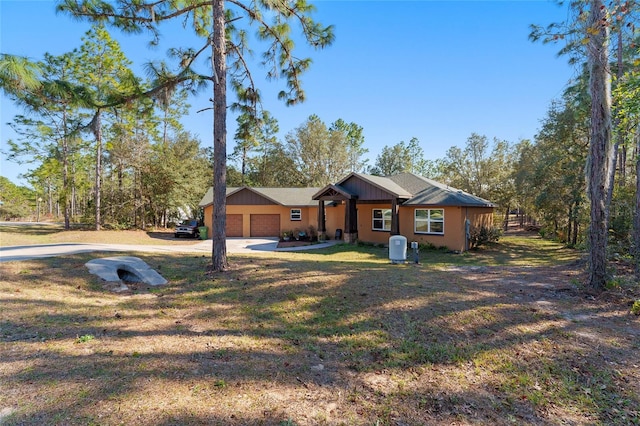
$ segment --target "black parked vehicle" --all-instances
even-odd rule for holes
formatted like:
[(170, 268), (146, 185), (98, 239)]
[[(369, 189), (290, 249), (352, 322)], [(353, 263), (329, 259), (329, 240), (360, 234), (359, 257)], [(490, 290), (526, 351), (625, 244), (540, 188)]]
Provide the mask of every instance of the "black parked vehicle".
[(176, 227), (175, 234), (174, 232), (174, 237), (177, 238), (181, 236), (185, 236), (195, 238), (199, 238), (199, 230), (198, 228), (199, 224), (197, 220), (193, 219), (189, 219), (184, 221)]

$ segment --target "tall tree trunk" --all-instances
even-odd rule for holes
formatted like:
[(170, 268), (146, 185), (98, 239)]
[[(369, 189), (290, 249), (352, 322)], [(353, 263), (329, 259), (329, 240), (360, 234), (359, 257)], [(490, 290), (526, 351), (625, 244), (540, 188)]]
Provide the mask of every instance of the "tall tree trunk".
[(138, 229), (138, 210), (139, 206), (138, 205), (138, 191), (137, 178), (138, 174), (137, 170), (134, 169), (133, 174), (133, 186), (132, 190), (133, 198), (132, 203), (133, 201), (133, 219), (134, 227)]
[(228, 267), (226, 248), (226, 123), (227, 108), (226, 89), (226, 45), (224, 0), (215, 0), (213, 8), (213, 16), (214, 20), (212, 54), (212, 66), (214, 74), (214, 109), (213, 113), (214, 119), (214, 176), (213, 185), (214, 191), (213, 204), (212, 231), (212, 267), (214, 271), (225, 271)]
[(101, 186), (102, 164), (102, 143), (101, 120), (101, 112), (99, 109), (94, 116), (91, 125), (96, 141), (96, 152), (95, 175), (95, 180), (94, 184), (95, 190), (94, 198), (95, 210), (95, 230), (98, 231), (101, 229), (101, 193), (102, 189)]
[[(616, 132), (615, 142), (613, 146), (613, 153), (610, 159), (609, 179), (610, 183), (607, 193), (607, 198), (606, 205), (610, 207), (613, 195), (616, 170), (618, 165), (620, 166), (621, 174), (621, 184), (625, 184), (622, 178), (624, 175), (624, 162), (622, 158), (618, 159), (620, 147), (624, 145), (624, 134), (621, 129), (619, 124), (618, 114), (615, 114), (614, 119), (614, 128)], [(617, 69), (616, 74), (618, 81), (621, 81), (623, 74), (623, 30), (622, 32), (623, 22), (618, 22), (617, 46), (616, 50), (617, 60)], [(617, 1), (618, 7), (620, 3), (619, 0)]]
[(622, 185), (626, 185), (627, 171), (627, 152), (628, 150), (626, 144), (623, 143), (620, 148), (619, 155), (619, 161), (620, 179), (622, 183)]
[(634, 218), (633, 241), (635, 268), (636, 276), (640, 279), (640, 122), (636, 127), (636, 137), (635, 135), (636, 143), (636, 165), (635, 163), (636, 171), (636, 184), (635, 207)]
[(53, 206), (54, 204), (53, 199), (53, 195), (51, 179), (47, 179), (47, 210), (49, 216), (53, 216)]
[(507, 204), (506, 209), (504, 214), (503, 223), (503, 231), (506, 232), (508, 231), (509, 218), (510, 206), (508, 205)]
[(603, 291), (607, 280), (606, 266), (607, 232), (608, 212), (607, 197), (610, 180), (608, 169), (610, 165), (611, 109), (611, 96), (608, 48), (609, 40), (609, 31), (606, 25), (607, 10), (601, 0), (592, 0), (589, 21), (590, 33), (588, 47), (588, 60), (590, 73), (591, 117), (590, 140), (588, 168), (588, 193), (590, 200), (589, 259), (589, 276), (587, 286), (594, 291)]
[(522, 228), (524, 227), (525, 220), (525, 216), (524, 211), (520, 208), (519, 207), (517, 216), (519, 217), (519, 227)]
[(77, 214), (76, 209), (76, 200), (77, 194), (76, 190), (75, 181), (72, 181), (71, 186), (71, 193), (70, 212), (70, 216), (73, 217)]
[(64, 230), (70, 230), (70, 211), (69, 204), (70, 182), (68, 166), (69, 152), (69, 140), (67, 134), (67, 116), (66, 109), (63, 113), (63, 129), (62, 152), (62, 174), (63, 186), (60, 200), (63, 206), (64, 216)]
[(76, 209), (76, 197), (77, 197), (75, 177), (77, 172), (76, 173), (75, 163), (72, 163), (71, 170), (71, 180), (70, 185), (71, 189), (70, 210), (70, 217), (74, 217), (77, 214)]
[(241, 174), (242, 172), (241, 179), (241, 185), (244, 186), (245, 184), (246, 167), (247, 155), (247, 150), (246, 146), (243, 146), (242, 151), (242, 157)]
[[(573, 234), (571, 244), (573, 248), (577, 245), (579, 226), (579, 220), (576, 213), (574, 218), (573, 219)], [(577, 212), (578, 206), (576, 203), (575, 209)]]
[(573, 219), (572, 221), (573, 215), (573, 204), (569, 206), (568, 215), (567, 234), (565, 240), (566, 245), (567, 244), (571, 244), (570, 243), (572, 236), (572, 231)]

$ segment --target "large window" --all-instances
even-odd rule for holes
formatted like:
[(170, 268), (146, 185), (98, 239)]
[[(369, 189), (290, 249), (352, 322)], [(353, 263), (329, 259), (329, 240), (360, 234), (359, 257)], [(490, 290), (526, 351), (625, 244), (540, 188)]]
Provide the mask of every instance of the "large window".
[(391, 231), (391, 209), (373, 209), (372, 213), (373, 221), (372, 229), (380, 231)]
[(444, 234), (444, 209), (416, 209), (415, 212), (414, 228), (415, 233)]
[(301, 209), (291, 209), (290, 214), (290, 220), (293, 221), (300, 221), (301, 219)]

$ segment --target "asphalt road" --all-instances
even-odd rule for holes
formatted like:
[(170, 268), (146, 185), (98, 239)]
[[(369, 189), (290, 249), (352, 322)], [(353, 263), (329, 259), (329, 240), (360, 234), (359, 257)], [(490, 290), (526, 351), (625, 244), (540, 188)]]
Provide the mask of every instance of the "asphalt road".
[[(0, 262), (17, 261), (38, 258), (61, 256), (65, 255), (98, 251), (107, 252), (138, 252), (195, 253), (210, 254), (212, 250), (212, 240), (205, 240), (193, 245), (183, 246), (141, 245), (107, 244), (64, 243), (36, 245), (0, 247)], [(333, 241), (309, 246), (285, 248), (277, 248), (278, 239), (252, 238), (229, 238), (227, 242), (227, 254), (264, 252), (269, 251), (294, 251), (316, 249), (326, 247), (337, 243)]]

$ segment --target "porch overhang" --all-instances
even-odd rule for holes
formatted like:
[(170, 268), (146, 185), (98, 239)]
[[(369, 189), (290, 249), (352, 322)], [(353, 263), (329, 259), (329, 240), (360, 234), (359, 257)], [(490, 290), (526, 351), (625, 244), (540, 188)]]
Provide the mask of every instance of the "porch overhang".
[(313, 200), (324, 201), (356, 200), (358, 197), (357, 195), (350, 192), (344, 188), (338, 185), (333, 184), (329, 184), (322, 189), (318, 192), (312, 197)]

